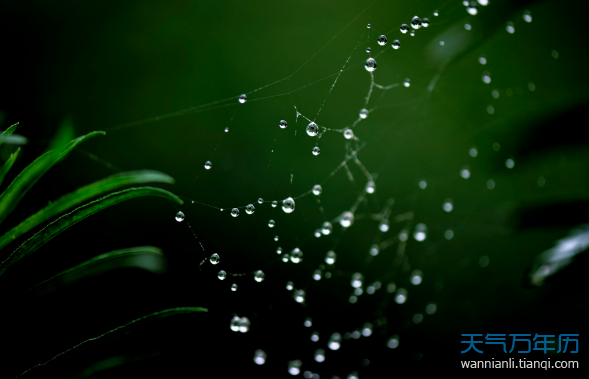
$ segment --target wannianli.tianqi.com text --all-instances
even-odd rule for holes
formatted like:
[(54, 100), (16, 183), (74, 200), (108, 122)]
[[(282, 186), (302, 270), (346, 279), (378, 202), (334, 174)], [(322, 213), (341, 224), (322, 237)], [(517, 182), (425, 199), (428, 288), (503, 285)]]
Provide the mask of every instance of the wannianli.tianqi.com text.
[(508, 360), (493, 360), (479, 360), (461, 361), (461, 368), (533, 368), (544, 369), (575, 368), (579, 368), (579, 362), (577, 361), (558, 360), (552, 361), (550, 359), (546, 360), (528, 360), (524, 358), (515, 359), (510, 357)]

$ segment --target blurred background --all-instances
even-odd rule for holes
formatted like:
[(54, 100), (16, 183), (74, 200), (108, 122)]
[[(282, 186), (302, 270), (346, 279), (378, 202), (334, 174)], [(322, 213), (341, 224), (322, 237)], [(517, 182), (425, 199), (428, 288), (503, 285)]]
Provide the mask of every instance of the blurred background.
[[(166, 258), (151, 270), (131, 265), (74, 280), (58, 289), (2, 300), (3, 344), (10, 350), (2, 357), (2, 369), (8, 378), (81, 342), (148, 313), (179, 306), (200, 306), (209, 309), (207, 314), (185, 315), (154, 323), (110, 343), (67, 354), (25, 376), (107, 377), (191, 375), (289, 377), (288, 362), (300, 359), (304, 377), (387, 377), (407, 369), (458, 370), (460, 359), (482, 359), (471, 352), (461, 355), (461, 333), (581, 333), (579, 354), (565, 357), (583, 362), (589, 350), (582, 336), (589, 311), (584, 300), (587, 230), (573, 231), (587, 223), (589, 151), (585, 134), (588, 77), (583, 4), (567, 5), (554, 1), (483, 1), (465, 5), (460, 1), (229, 1), (220, 3), (171, 0), (157, 3), (135, 1), (3, 3), (0, 127), (20, 122), (16, 133), (28, 139), (6, 183), (43, 152), (65, 118), (73, 120), (76, 136), (102, 129), (107, 134), (85, 142), (41, 179), (1, 227), (3, 233), (63, 194), (118, 172), (142, 169), (160, 170), (177, 179), (174, 185), (162, 186), (186, 200), (180, 209), (159, 198), (141, 198), (116, 205), (84, 221), (48, 243), (15, 279), (29, 286), (99, 254), (127, 247), (150, 245), (161, 248)], [(348, 149), (340, 129), (352, 126), (364, 106), (371, 113), (353, 128), (357, 141), (349, 144), (375, 181), (375, 194), (362, 195), (368, 179), (353, 159), (342, 169)], [(344, 232), (337, 218), (360, 198), (354, 224)], [(403, 35), (398, 28), (416, 16), (429, 19), (429, 25)], [(297, 247), (305, 254), (302, 263), (282, 262), (277, 246), (288, 252)], [(228, 327), (234, 314), (252, 322), (248, 333), (234, 332)], [(363, 67), (368, 56), (377, 60), (373, 83), (390, 89), (373, 88), (366, 107), (372, 77)], [(289, 215), (269, 203), (295, 196), (296, 210)], [(380, 219), (389, 199), (394, 199), (388, 232), (379, 231)], [(307, 118), (330, 130), (319, 138), (306, 135)], [(288, 280), (307, 294), (304, 304), (298, 304), (285, 286)], [(352, 274), (363, 273), (363, 294), (353, 299)], [(316, 239), (313, 234), (325, 220), (333, 222), (333, 233)], [(335, 331), (344, 337), (340, 349), (332, 352), (326, 344)], [(484, 359), (514, 357), (490, 346)], [(10, 142), (0, 147), (2, 162), (19, 146)], [(267, 354), (264, 365), (255, 365), (253, 357), (258, 348)], [(325, 253), (333, 249), (338, 256), (334, 266), (325, 265)], [(249, 275), (217, 280), (218, 270)], [(417, 224), (427, 225), (426, 239), (414, 236)], [(215, 252), (221, 257), (219, 265), (200, 262)], [(399, 287), (408, 290), (406, 303), (396, 303)], [(303, 195), (316, 184), (322, 184), (322, 195)], [(250, 273), (263, 269), (266, 279), (258, 284)], [(325, 363), (314, 360), (316, 349), (326, 350)], [(4, 249), (3, 257), (24, 241), (24, 237)], [(372, 244), (382, 244), (378, 256), (369, 254)], [(187, 216), (184, 223), (173, 219), (179, 209)], [(257, 210), (248, 216), (243, 206), (252, 203)], [(370, 323), (372, 335), (356, 338)], [(389, 39), (384, 47), (376, 42), (382, 33)], [(239, 217), (230, 217), (232, 207), (241, 207)], [(381, 285), (372, 295), (365, 291), (377, 282)], [(237, 102), (241, 93), (247, 94), (247, 103)], [(279, 128), (280, 119), (289, 122), (286, 129)], [(390, 48), (397, 38), (402, 48)], [(398, 241), (406, 229), (408, 241)], [(321, 155), (310, 153), (318, 145)]]

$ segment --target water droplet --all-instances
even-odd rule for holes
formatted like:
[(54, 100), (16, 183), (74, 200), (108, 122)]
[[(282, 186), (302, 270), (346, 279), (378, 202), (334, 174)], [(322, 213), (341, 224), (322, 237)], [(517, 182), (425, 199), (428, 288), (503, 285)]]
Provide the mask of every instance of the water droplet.
[(485, 84), (489, 84), (491, 81), (491, 77), (489, 72), (485, 71), (482, 76), (482, 80)]
[(381, 46), (385, 46), (387, 42), (387, 37), (384, 35), (380, 35), (377, 40), (377, 43)]
[(420, 223), (415, 226), (415, 230), (414, 231), (413, 236), (416, 241), (421, 242), (425, 240), (427, 236), (427, 227), (424, 223)]
[(314, 342), (318, 342), (320, 338), (319, 337), (319, 333), (317, 331), (313, 331), (315, 332), (312, 332), (311, 336), (311, 340)]
[(451, 212), (453, 209), (453, 200), (449, 198), (445, 200), (443, 204), (443, 210), (447, 212)]
[(421, 284), (423, 277), (423, 273), (419, 270), (415, 270), (411, 273), (410, 277), (410, 281), (413, 285), (417, 285)]
[(278, 202), (276, 201), (272, 201), (271, 205), (274, 209), (275, 208), (278, 206)]
[(528, 83), (528, 89), (532, 92), (534, 92), (536, 89), (536, 87), (534, 83)]
[(454, 231), (449, 229), (444, 232), (444, 237), (448, 240), (449, 240), (453, 239), (454, 235)]
[(290, 261), (294, 263), (298, 263), (302, 261), (303, 257), (303, 253), (302, 252), (299, 248), (296, 248), (291, 251)]
[(333, 228), (332, 224), (329, 221), (325, 221), (322, 225), (321, 230), (322, 234), (327, 235), (331, 234)]
[(359, 112), (359, 117), (362, 119), (366, 119), (368, 116), (369, 112), (366, 108), (362, 108)]
[(367, 322), (363, 325), (362, 332), (362, 336), (367, 337), (371, 336), (372, 334), (373, 327), (372, 323), (368, 322)]
[(354, 137), (354, 134), (352, 130), (348, 128), (344, 130), (343, 134), (346, 140), (347, 138), (348, 140)]
[(278, 242), (277, 241), (279, 240), (279, 236), (277, 235), (274, 236), (274, 241)]
[(351, 282), (351, 286), (355, 288), (357, 288), (361, 287), (363, 282), (364, 278), (362, 274), (357, 272), (352, 275)]
[(278, 255), (282, 254), (283, 250), (281, 247), (278, 247), (276, 251), (276, 252)]
[(413, 29), (417, 29), (421, 28), (422, 24), (422, 20), (417, 16), (414, 16), (411, 22), (411, 26)]
[(367, 28), (370, 29), (371, 28), (371, 24), (369, 24), (371, 23), (367, 24)]
[(477, 0), (480, 5), (484, 6), (488, 5), (488, 0)]
[(367, 47), (366, 50), (367, 53), (370, 53), (371, 52), (371, 48), (369, 47)]
[(469, 155), (472, 157), (476, 157), (478, 155), (478, 151), (476, 147), (472, 146), (474, 147), (471, 147), (469, 151)]
[(467, 31), (471, 30), (471, 25), (467, 23), (464, 25), (464, 26)]
[(307, 125), (306, 130), (307, 134), (310, 136), (317, 136), (319, 130), (317, 124), (313, 122), (311, 122)]
[(366, 71), (372, 72), (376, 70), (377, 66), (377, 63), (375, 59), (373, 58), (368, 58), (365, 63), (365, 67)]
[(247, 96), (244, 94), (243, 94), (239, 96), (239, 103), (243, 104), (244, 103), (247, 101)]
[(424, 189), (427, 187), (427, 183), (426, 180), (422, 180), (424, 179), (420, 180), (418, 184), (419, 188)]
[(375, 191), (375, 185), (374, 181), (370, 180), (371, 181), (368, 181), (365, 187), (365, 189), (366, 193), (371, 194), (373, 194)]
[(250, 323), (249, 319), (247, 317), (243, 317), (240, 319), (239, 326), (239, 330), (241, 333), (245, 333), (249, 331)]
[(289, 291), (293, 290), (294, 288), (294, 283), (292, 281), (288, 281), (286, 285), (286, 289)]
[(182, 222), (185, 218), (185, 216), (183, 212), (179, 211), (178, 211), (175, 217), (175, 220), (178, 222)]
[(368, 286), (366, 290), (367, 294), (374, 294), (375, 292), (375, 288), (372, 286)]
[(508, 169), (512, 169), (514, 167), (515, 163), (513, 159), (512, 158), (508, 158), (505, 162), (505, 164)]
[(305, 300), (306, 295), (304, 290), (300, 289), (294, 291), (293, 296), (295, 301), (299, 303), (303, 303)]
[(515, 30), (514, 26), (512, 22), (507, 22), (506, 27), (506, 31), (511, 34), (512, 34), (516, 31)]
[(410, 79), (408, 78), (406, 78), (403, 84), (405, 88), (406, 86), (407, 88), (410, 87)]
[(387, 286), (387, 292), (389, 293), (393, 293), (395, 292), (397, 287), (396, 288), (396, 284), (394, 282), (390, 282)]
[(325, 361), (325, 350), (323, 349), (317, 349), (314, 354), (314, 357), (315, 361), (320, 363)]
[(315, 281), (319, 281), (322, 277), (322, 271), (318, 269), (316, 269), (313, 274), (313, 278)]
[(248, 204), (246, 207), (246, 213), (251, 215), (252, 214), (255, 212), (255, 208), (253, 204)]
[(491, 190), (495, 188), (495, 184), (494, 180), (490, 179), (487, 182), (487, 187), (490, 191)]
[(469, 169), (468, 166), (464, 166), (461, 170), (460, 172), (460, 176), (465, 179), (467, 179), (469, 178), (471, 174)]
[(436, 312), (437, 308), (437, 307), (436, 303), (429, 303), (426, 307), (426, 312), (428, 315), (432, 315)]
[(268, 227), (273, 228), (275, 225), (275, 221), (273, 220), (269, 220), (268, 225)]
[(387, 219), (382, 219), (379, 224), (379, 230), (384, 233), (388, 231), (389, 229), (389, 220)]
[(322, 189), (321, 185), (315, 185), (312, 190), (312, 193), (317, 196), (318, 196), (322, 193)]
[(342, 339), (342, 335), (336, 332), (331, 335), (329, 339), (328, 344), (329, 349), (334, 350), (334, 351), (339, 349), (341, 345)]
[(492, 97), (496, 99), (499, 98), (500, 94), (499, 91), (495, 90), (494, 89), (491, 93)]
[(259, 270), (255, 272), (254, 277), (255, 281), (257, 282), (261, 282), (265, 279), (265, 275), (263, 271)]
[(479, 59), (479, 63), (482, 65), (486, 65), (487, 61), (486, 57), (484, 56), (480, 56)]
[(225, 133), (229, 132), (229, 128), (227, 126), (224, 130), (224, 132), (227, 132)]
[(345, 228), (349, 227), (353, 224), (354, 220), (354, 215), (353, 213), (349, 211), (346, 211), (342, 213), (342, 214), (339, 218), (340, 225)]
[(320, 148), (316, 146), (312, 149), (312, 154), (316, 156), (318, 156), (320, 153)]
[(212, 164), (211, 161), (206, 161), (204, 165), (204, 167), (206, 170), (210, 170), (212, 168)]
[(240, 319), (238, 316), (235, 316), (231, 319), (230, 324), (230, 329), (235, 332), (239, 331), (239, 327)]
[(491, 115), (494, 114), (495, 111), (493, 106), (489, 105), (487, 108), (487, 113)]
[(423, 18), (422, 21), (422, 26), (426, 28), (430, 25), (430, 22), (428, 18)]
[(219, 280), (225, 280), (227, 276), (227, 274), (224, 270), (220, 270), (217, 275)]
[(478, 7), (476, 3), (477, 2), (472, 1), (466, 8), (468, 13), (472, 15), (476, 15), (478, 12)]
[(391, 45), (394, 50), (395, 48), (395, 50), (400, 48), (401, 44), (399, 40), (394, 40)]
[(376, 256), (378, 255), (380, 250), (379, 245), (375, 244), (373, 244), (370, 248), (370, 255), (372, 256)]
[(527, 10), (523, 12), (523, 18), (526, 22), (531, 23), (532, 21), (532, 19), (531, 12)]
[(283, 120), (281, 120), (279, 124), (279, 127), (282, 129), (286, 129), (288, 124), (287, 125), (287, 121)]
[(234, 207), (231, 211), (231, 216), (236, 217), (239, 215), (239, 209), (235, 208)]
[(387, 347), (391, 348), (389, 349), (394, 349), (398, 347), (399, 345), (399, 337), (397, 335), (391, 336), (387, 342)]
[(398, 237), (401, 242), (406, 242), (409, 236), (409, 231), (406, 229), (404, 229), (400, 231)]
[(233, 283), (231, 287), (231, 291), (235, 292), (236, 290), (237, 292), (238, 287), (239, 286), (235, 283)]
[(265, 352), (263, 350), (259, 349), (255, 351), (254, 356), (254, 362), (258, 365), (262, 365), (265, 363), (267, 356)]
[(312, 325), (312, 319), (310, 317), (306, 317), (308, 318), (305, 318), (304, 322), (304, 326), (307, 327), (311, 327)]
[(336, 260), (336, 254), (334, 251), (330, 250), (331, 251), (328, 251), (325, 258), (325, 262), (330, 265), (334, 264)]
[(294, 211), (295, 207), (295, 202), (293, 198), (291, 197), (290, 197), (282, 201), (282, 210), (286, 213), (291, 213)]
[(409, 30), (409, 26), (406, 24), (402, 24), (400, 27), (400, 32), (404, 34)]
[(320, 229), (317, 229), (314, 231), (314, 235), (316, 238), (320, 238), (322, 234), (321, 235), (321, 231)]
[(285, 264), (286, 263), (289, 261), (290, 257), (288, 253), (284, 253), (286, 254), (282, 255), (282, 260)]
[(404, 289), (404, 288), (400, 288), (396, 291), (395, 298), (395, 302), (398, 304), (402, 304), (406, 302), (408, 295), (407, 290)]
[(259, 204), (263, 204), (264, 201), (263, 198), (259, 198), (258, 201)]
[(433, 15), (437, 17), (438, 15), (439, 17), (439, 11), (437, 10), (436, 9), (433, 13)]
[(288, 364), (288, 371), (291, 375), (295, 376), (299, 374), (301, 369), (302, 363), (300, 360), (293, 360), (295, 361), (290, 361)]
[(209, 259), (211, 263), (211, 264), (215, 265), (219, 263), (220, 259), (219, 255), (216, 253), (215, 253), (211, 255)]

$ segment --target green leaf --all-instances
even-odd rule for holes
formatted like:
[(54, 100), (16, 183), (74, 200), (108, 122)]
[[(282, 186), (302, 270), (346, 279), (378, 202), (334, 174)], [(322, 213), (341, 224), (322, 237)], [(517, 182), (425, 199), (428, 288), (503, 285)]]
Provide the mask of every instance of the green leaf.
[(207, 309), (198, 307), (182, 307), (180, 308), (173, 308), (153, 313), (136, 319), (128, 323), (108, 331), (96, 337), (88, 339), (76, 345), (71, 348), (60, 353), (48, 360), (37, 364), (20, 374), (19, 377), (36, 368), (47, 364), (61, 356), (81, 347), (85, 345), (95, 345), (98, 343), (108, 343), (148, 323), (163, 319), (172, 316), (183, 314), (206, 312), (208, 311)]
[(9, 158), (0, 169), (0, 185), (1, 185), (5, 176), (9, 171), (14, 163), (20, 151), (19, 147)]
[(103, 273), (117, 268), (130, 267), (139, 268), (156, 273), (162, 273), (165, 267), (165, 259), (160, 249), (152, 246), (143, 246), (124, 249), (102, 254), (73, 267), (63, 271), (54, 276), (39, 283), (29, 289), (45, 293), (76, 281), (80, 279), (99, 275)]
[[(0, 136), (1, 137), (6, 137), (11, 135), (16, 129), (19, 124), (20, 123), (15, 123), (5, 130)], [(0, 144), (1, 146), (3, 142), (3, 138), (0, 138)]]
[(66, 155), (76, 146), (87, 139), (91, 138), (98, 135), (104, 135), (106, 132), (93, 132), (73, 140), (61, 148), (47, 152), (38, 158), (23, 170), (12, 182), (8, 187), (0, 196), (0, 223), (5, 219), (10, 212), (12, 212), (25, 193), (45, 174), (45, 172)]
[(45, 207), (35, 214), (29, 217), (21, 223), (0, 237), (0, 249), (4, 248), (9, 243), (23, 234), (53, 217), (74, 207), (90, 199), (119, 188), (131, 184), (153, 182), (173, 183), (174, 179), (167, 175), (156, 171), (146, 170), (116, 174), (102, 180), (78, 189), (62, 197)]
[(0, 279), (5, 275), (8, 270), (24, 258), (30, 255), (40, 247), (65, 230), (80, 221), (97, 212), (120, 202), (130, 199), (143, 196), (156, 196), (166, 198), (179, 204), (183, 204), (182, 200), (170, 192), (158, 188), (146, 187), (140, 187), (138, 188), (132, 188), (113, 193), (79, 207), (55, 220), (39, 231), (26, 241), (9, 256), (0, 266)]

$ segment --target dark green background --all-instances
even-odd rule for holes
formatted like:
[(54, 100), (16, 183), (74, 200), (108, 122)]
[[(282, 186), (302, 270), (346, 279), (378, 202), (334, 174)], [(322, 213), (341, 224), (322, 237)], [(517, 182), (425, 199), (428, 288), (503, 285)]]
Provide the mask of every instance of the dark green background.
[[(588, 83), (583, 12), (555, 1), (518, 3), (496, 0), (472, 18), (458, 1), (389, 2), (333, 1), (114, 2), (36, 2), (2, 4), (2, 128), (19, 121), (18, 132), (29, 139), (15, 168), (22, 168), (42, 152), (64, 118), (73, 117), (77, 134), (106, 129), (108, 135), (87, 142), (46, 175), (1, 229), (5, 230), (60, 195), (120, 170), (156, 169), (174, 176), (176, 184), (167, 188), (189, 200), (182, 210), (208, 253), (204, 254), (186, 225), (174, 222), (175, 209), (160, 199), (139, 199), (112, 208), (83, 222), (50, 243), (21, 278), (33, 282), (108, 250), (150, 244), (162, 248), (169, 260), (168, 274), (159, 276), (128, 270), (89, 280), (43, 299), (31, 298), (1, 307), (12, 332), (3, 344), (11, 347), (3, 366), (11, 375), (82, 340), (150, 312), (176, 306), (203, 306), (210, 310), (206, 315), (180, 317), (76, 359), (65, 359), (38, 370), (39, 377), (73, 375), (95, 361), (124, 354), (159, 355), (120, 367), (120, 375), (182, 375), (211, 371), (222, 377), (246, 376), (285, 377), (287, 360), (303, 359), (303, 368), (327, 377), (358, 371), (362, 377), (386, 377), (411, 367), (454, 369), (460, 364), (460, 333), (583, 333), (587, 313), (583, 261), (542, 288), (524, 288), (525, 274), (535, 256), (587, 219), (588, 161), (585, 109)], [(315, 240), (311, 234), (323, 221), (313, 195), (299, 199), (292, 215), (255, 202), (259, 197), (272, 201), (301, 194), (325, 179), (344, 157), (344, 140), (340, 133), (326, 133), (319, 141), (321, 156), (310, 155), (316, 140), (304, 134), (305, 119), (296, 120), (294, 107), (312, 119), (325, 99), (317, 124), (339, 129), (354, 122), (371, 82), (363, 66), (368, 45), (374, 54), (389, 49), (377, 58), (376, 82), (385, 85), (411, 78), (411, 88), (375, 89), (368, 108), (382, 105), (356, 127), (355, 133), (367, 146), (357, 155), (370, 172), (378, 173), (377, 190), (357, 213), (378, 212), (389, 197), (396, 199), (393, 215), (413, 210), (416, 221), (428, 224), (429, 236), (423, 244), (410, 240), (406, 250), (409, 266), (424, 271), (424, 281), (418, 288), (409, 284), (409, 272), (392, 266), (396, 246), (367, 262), (368, 248), (378, 233), (376, 221), (359, 220), (340, 238), (335, 278), (314, 282), (310, 276), (341, 233)], [(388, 320), (369, 338), (347, 341), (321, 365), (312, 361), (313, 345), (302, 319), (312, 317), (323, 348), (330, 333), (351, 331), (383, 316)], [(352, 162), (355, 185), (341, 170), (323, 184), (322, 203), (330, 220), (349, 208), (365, 184), (361, 173)], [(386, 292), (361, 296), (357, 304), (348, 304), (350, 274), (361, 269), (368, 282), (390, 276), (410, 293), (407, 304), (382, 307)], [(250, 93), (246, 105), (231, 99), (227, 106), (121, 129), (120, 125), (240, 95)], [(241, 287), (235, 294), (228, 290), (233, 280), (217, 281), (215, 271), (248, 272), (263, 268), (267, 280), (257, 285), (250, 276), (234, 280)], [(414, 37), (400, 34), (397, 27), (415, 15), (429, 18), (432, 24)], [(297, 266), (276, 261), (275, 247), (303, 249), (304, 262)], [(237, 335), (227, 328), (234, 312), (253, 321), (250, 333)], [(283, 286), (288, 279), (307, 291), (307, 306), (296, 305)], [(415, 326), (410, 320), (431, 301), (438, 303), (438, 312)], [(255, 203), (257, 213), (231, 218), (227, 208)], [(198, 271), (198, 263), (213, 251), (221, 255), (221, 265)], [(269, 353), (266, 365), (257, 368), (251, 358), (258, 347)], [(445, 60), (450, 60), (431, 94), (426, 88)], [(401, 347), (391, 351), (384, 344), (391, 334), (401, 335)], [(376, 45), (377, 34), (391, 30), (387, 47)], [(454, 212), (444, 213), (441, 204), (448, 196), (454, 200)], [(581, 335), (580, 363), (584, 364), (588, 346)], [(523, 6), (532, 11), (532, 24), (522, 21)], [(473, 175), (466, 181), (458, 175), (465, 164)], [(492, 72), (491, 85), (481, 82), (482, 71)], [(490, 265), (482, 269), (478, 263), (481, 256), (490, 256)], [(453, 241), (443, 239), (446, 228), (456, 231)], [(400, 38), (402, 49), (392, 51), (390, 41)], [(515, 169), (507, 170), (503, 161), (515, 157)], [(193, 199), (225, 210), (188, 204)], [(334, 76), (346, 63), (345, 69), (331, 92)], [(507, 20), (515, 23), (513, 36), (505, 31)], [(281, 118), (290, 122), (286, 131), (277, 127)], [(417, 181), (427, 179), (427, 190), (418, 190)], [(210, 158), (214, 169), (204, 172), (203, 163)], [(479, 149), (476, 159), (467, 154), (472, 145)], [(325, 79), (285, 96), (278, 96), (321, 79)], [(490, 177), (497, 183), (493, 191), (485, 187)], [(404, 226), (393, 223), (388, 238)], [(269, 218), (277, 220), (275, 229), (265, 227)], [(289, 78), (259, 91), (251, 91), (284, 78)], [(478, 64), (480, 54), (487, 56), (487, 66)], [(491, 97), (492, 88), (502, 92), (498, 100)], [(539, 176), (546, 178), (546, 187), (536, 185)], [(7, 157), (11, 147), (2, 146), (2, 157)], [(487, 105), (494, 105), (494, 115), (486, 114)], [(474, 28), (468, 33), (463, 26), (468, 21)]]

